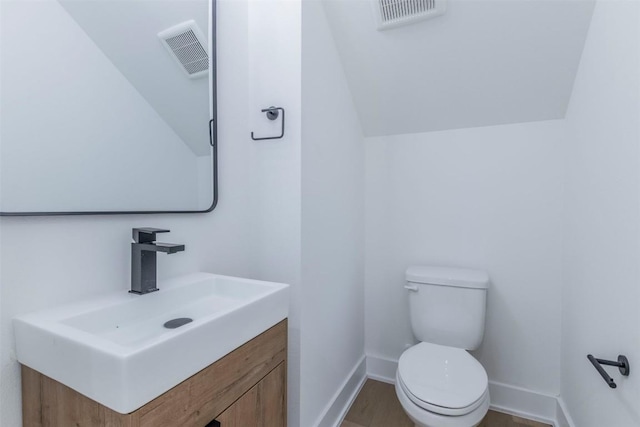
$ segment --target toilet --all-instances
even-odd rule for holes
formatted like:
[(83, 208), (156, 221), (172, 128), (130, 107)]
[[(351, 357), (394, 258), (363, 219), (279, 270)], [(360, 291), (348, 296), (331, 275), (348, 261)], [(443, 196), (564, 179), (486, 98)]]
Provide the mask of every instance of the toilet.
[(406, 270), (406, 288), (409, 293), (409, 307), (412, 330), (419, 343), (407, 349), (400, 357), (396, 374), (395, 390), (403, 409), (417, 427), (475, 427), (482, 421), (489, 408), (490, 400), (487, 375), (482, 365), (466, 351), (476, 349), (483, 340), (486, 309), (486, 299), (489, 282), (489, 274), (480, 270), (442, 267), (414, 266)]

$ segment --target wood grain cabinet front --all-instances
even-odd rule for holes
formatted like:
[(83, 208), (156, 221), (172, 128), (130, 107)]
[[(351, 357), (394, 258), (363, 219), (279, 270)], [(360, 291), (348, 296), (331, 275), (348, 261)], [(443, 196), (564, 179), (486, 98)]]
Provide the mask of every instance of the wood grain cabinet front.
[(206, 368), (130, 414), (120, 414), (25, 366), (22, 369), (23, 427), (218, 427), (286, 427), (286, 383), (287, 323), (285, 319)]
[(276, 427), (285, 426), (286, 411), (285, 392), (285, 372), (286, 368), (284, 363), (282, 363), (251, 389), (222, 413), (214, 420), (219, 423), (219, 427)]

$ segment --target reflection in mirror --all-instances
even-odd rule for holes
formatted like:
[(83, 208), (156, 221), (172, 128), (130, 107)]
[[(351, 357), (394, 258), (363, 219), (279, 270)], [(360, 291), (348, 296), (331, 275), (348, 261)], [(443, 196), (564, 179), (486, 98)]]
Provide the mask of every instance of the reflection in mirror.
[(214, 78), (209, 32), (209, 0), (34, 0), (3, 0), (1, 6), (1, 79), (0, 176), (1, 180), (0, 209), (3, 213), (24, 212), (195, 211), (206, 211), (214, 202), (214, 171), (208, 124), (215, 111), (215, 102), (210, 85)]

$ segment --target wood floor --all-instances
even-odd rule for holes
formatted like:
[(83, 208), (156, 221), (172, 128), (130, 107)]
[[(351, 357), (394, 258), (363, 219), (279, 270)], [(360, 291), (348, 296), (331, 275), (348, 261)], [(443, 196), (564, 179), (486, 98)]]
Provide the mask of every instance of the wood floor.
[[(340, 427), (414, 427), (414, 425), (404, 412), (395, 394), (394, 386), (392, 385), (369, 379), (366, 382), (346, 416)], [(552, 427), (548, 425), (493, 411), (489, 412), (479, 427)]]

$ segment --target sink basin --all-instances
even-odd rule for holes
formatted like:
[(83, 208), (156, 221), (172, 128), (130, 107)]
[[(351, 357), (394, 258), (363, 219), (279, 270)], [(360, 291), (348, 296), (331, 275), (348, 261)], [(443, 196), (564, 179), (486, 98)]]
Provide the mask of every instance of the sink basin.
[[(122, 291), (90, 300), (17, 317), (14, 321), (17, 355), (19, 362), (122, 414), (130, 413), (157, 397), (287, 317), (289, 302), (288, 285), (203, 273), (198, 273), (159, 283), (160, 291), (144, 295), (135, 295)], [(164, 326), (166, 321), (188, 317), (191, 321), (173, 329)]]

